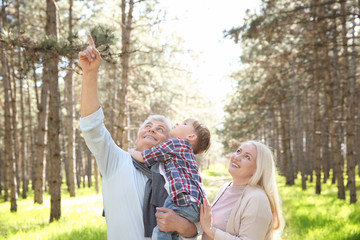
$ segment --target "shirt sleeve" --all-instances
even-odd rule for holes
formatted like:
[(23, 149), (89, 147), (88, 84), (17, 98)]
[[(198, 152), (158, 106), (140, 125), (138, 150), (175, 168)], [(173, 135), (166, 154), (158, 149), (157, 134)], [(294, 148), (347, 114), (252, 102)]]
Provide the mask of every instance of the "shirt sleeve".
[(118, 147), (111, 137), (103, 122), (104, 116), (101, 106), (97, 111), (83, 118), (80, 118), (80, 128), (87, 146), (94, 156), (97, 162), (98, 167), (100, 172), (103, 177), (109, 177), (115, 172), (118, 167), (121, 167), (124, 159), (130, 159), (126, 156), (130, 154)]
[(219, 229), (216, 229), (215, 236), (214, 240), (249, 240), (264, 239), (268, 231), (269, 226), (272, 222), (272, 215), (269, 202), (266, 196), (262, 194), (255, 194), (249, 198), (247, 202), (244, 210), (240, 217), (241, 219), (241, 223), (239, 231), (237, 235), (233, 235), (229, 233), (223, 231)]
[(147, 149), (146, 150), (142, 152), (143, 159), (146, 166), (149, 167), (153, 165), (158, 162), (165, 162), (173, 157), (172, 155), (174, 151), (175, 147), (175, 145), (172, 139), (170, 139), (157, 146)]
[(202, 235), (204, 232), (201, 226), (200, 222), (196, 222), (193, 224), (195, 224), (198, 234), (198, 236)]

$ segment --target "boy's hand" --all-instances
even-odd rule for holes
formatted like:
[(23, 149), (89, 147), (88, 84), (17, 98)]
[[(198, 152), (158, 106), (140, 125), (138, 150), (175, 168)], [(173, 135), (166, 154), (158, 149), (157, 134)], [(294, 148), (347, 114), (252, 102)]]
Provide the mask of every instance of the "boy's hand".
[(143, 163), (145, 162), (140, 151), (136, 151), (135, 149), (131, 149), (128, 151), (134, 159), (138, 161)]
[(95, 46), (94, 42), (90, 34), (87, 34), (89, 45), (84, 51), (79, 52), (79, 62), (84, 74), (92, 72), (97, 72), (102, 60), (102, 59), (99, 52), (95, 47)]

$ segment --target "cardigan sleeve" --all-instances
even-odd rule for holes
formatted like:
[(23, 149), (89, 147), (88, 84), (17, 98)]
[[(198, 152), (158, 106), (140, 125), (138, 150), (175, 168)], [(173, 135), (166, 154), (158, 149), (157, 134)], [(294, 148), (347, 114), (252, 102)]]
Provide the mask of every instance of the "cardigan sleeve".
[(249, 197), (244, 198), (245, 202), (242, 202), (235, 217), (233, 225), (237, 225), (236, 222), (240, 225), (238, 230), (238, 234), (231, 234), (216, 228), (215, 236), (214, 240), (254, 240), (265, 239), (268, 235), (271, 228), (272, 220), (272, 215), (270, 205), (268, 200), (265, 194), (261, 191), (256, 191), (251, 193)]

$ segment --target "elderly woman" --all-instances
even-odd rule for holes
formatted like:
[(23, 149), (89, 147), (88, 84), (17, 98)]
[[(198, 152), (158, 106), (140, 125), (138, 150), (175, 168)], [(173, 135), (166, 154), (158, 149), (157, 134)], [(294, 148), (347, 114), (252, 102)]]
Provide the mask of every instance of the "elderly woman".
[(232, 156), (230, 160), (229, 172), (232, 177), (232, 181), (222, 186), (211, 207), (206, 199), (201, 207), (200, 223), (204, 232), (202, 240), (217, 239), (252, 239), (256, 240), (265, 239), (267, 240), (272, 239), (276, 232), (280, 233), (283, 229), (284, 225), (275, 175), (275, 166), (272, 151), (265, 145), (256, 141), (247, 141), (240, 146)]

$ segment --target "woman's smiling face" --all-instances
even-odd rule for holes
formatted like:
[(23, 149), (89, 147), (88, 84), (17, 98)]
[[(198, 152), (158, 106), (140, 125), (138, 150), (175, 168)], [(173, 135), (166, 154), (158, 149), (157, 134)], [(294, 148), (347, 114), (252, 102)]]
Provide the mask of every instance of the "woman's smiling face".
[(243, 144), (232, 154), (230, 161), (229, 172), (232, 176), (234, 184), (237, 185), (243, 185), (247, 184), (252, 175), (255, 173), (256, 167), (256, 163), (257, 151), (256, 146), (252, 143), (247, 143), (247, 142)]

